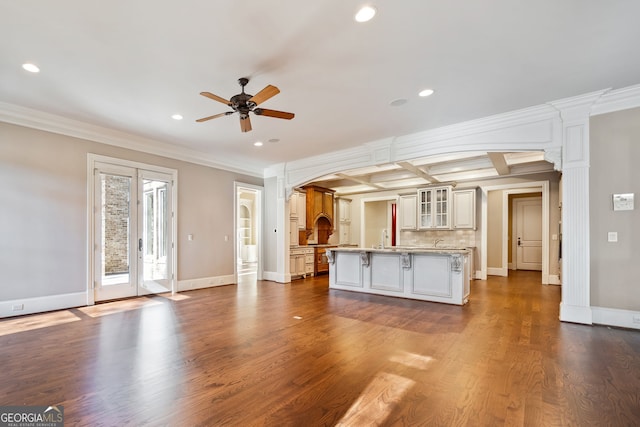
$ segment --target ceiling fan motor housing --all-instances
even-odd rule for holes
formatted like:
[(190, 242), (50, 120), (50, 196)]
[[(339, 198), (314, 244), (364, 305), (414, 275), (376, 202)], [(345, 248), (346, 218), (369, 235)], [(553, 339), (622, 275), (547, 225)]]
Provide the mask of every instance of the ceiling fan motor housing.
[(246, 117), (249, 113), (256, 105), (254, 102), (248, 102), (254, 95), (244, 93), (244, 89), (241, 94), (234, 95), (230, 100), (230, 105), (233, 109), (239, 113), (241, 117)]

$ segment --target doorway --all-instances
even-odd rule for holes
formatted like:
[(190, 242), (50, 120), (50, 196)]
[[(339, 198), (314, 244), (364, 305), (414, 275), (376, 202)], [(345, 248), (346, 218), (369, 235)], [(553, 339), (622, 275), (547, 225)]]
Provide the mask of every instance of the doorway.
[(247, 184), (236, 183), (235, 188), (236, 234), (236, 271), (238, 283), (242, 282), (253, 281), (262, 279), (261, 255), (262, 199), (263, 188)]
[(508, 241), (511, 231), (509, 220), (509, 195), (517, 194), (534, 193), (542, 198), (542, 205), (541, 214), (542, 218), (541, 267), (541, 278), (542, 284), (549, 284), (551, 275), (549, 274), (550, 262), (549, 222), (550, 218), (549, 199), (549, 181), (531, 181), (526, 182), (482, 187), (481, 221), (480, 230), (481, 236), (480, 259), (480, 273), (477, 277), (485, 281), (488, 275), (508, 276), (509, 261), (508, 261), (512, 246)]
[(175, 247), (174, 243), (175, 217), (175, 170), (154, 170), (153, 166), (90, 155), (89, 162), (92, 179), (90, 203), (90, 245), (93, 249), (90, 259), (89, 271), (92, 277), (93, 290), (88, 302), (111, 300), (135, 296), (171, 292), (175, 292)]
[(394, 237), (396, 231), (393, 226), (393, 205), (397, 203), (397, 197), (382, 197), (374, 198), (362, 199), (361, 212), (361, 223), (360, 246), (364, 248), (378, 247), (383, 244), (386, 247), (390, 246), (392, 241), (396, 241)]

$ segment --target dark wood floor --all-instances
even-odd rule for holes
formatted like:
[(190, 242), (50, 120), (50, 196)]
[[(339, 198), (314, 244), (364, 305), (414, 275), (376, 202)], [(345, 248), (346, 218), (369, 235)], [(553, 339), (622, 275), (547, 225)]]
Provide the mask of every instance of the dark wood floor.
[(270, 282), (250, 283), (187, 292), (171, 297), (155, 296), (0, 321), (0, 405), (64, 405), (66, 425), (98, 426), (147, 425), (192, 426), (234, 425), (303, 426), (325, 425), (525, 426), (640, 426), (640, 331), (559, 323), (560, 287), (539, 285), (539, 272), (517, 272), (510, 277), (473, 282), (470, 303), (463, 307), (328, 290), (326, 276), (285, 285)]

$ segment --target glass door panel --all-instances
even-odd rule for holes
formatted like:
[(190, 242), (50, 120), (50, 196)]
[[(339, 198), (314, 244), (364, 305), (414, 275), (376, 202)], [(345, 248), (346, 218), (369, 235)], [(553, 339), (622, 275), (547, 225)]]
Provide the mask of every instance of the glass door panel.
[(105, 164), (95, 170), (94, 188), (95, 230), (94, 229), (96, 247), (94, 252), (95, 256), (95, 300), (105, 300), (126, 297), (136, 295), (136, 267), (135, 248), (131, 233), (135, 233), (135, 204), (131, 204), (135, 197), (135, 169), (115, 166)]
[(171, 291), (170, 246), (171, 239), (170, 193), (171, 176), (164, 174), (148, 171), (139, 171), (140, 191), (142, 198), (140, 217), (139, 250), (140, 293), (158, 293)]
[(156, 293), (171, 292), (173, 279), (172, 264), (172, 217), (171, 213), (172, 175), (97, 162), (94, 171), (94, 240), (95, 244), (94, 259), (94, 301), (102, 301)]

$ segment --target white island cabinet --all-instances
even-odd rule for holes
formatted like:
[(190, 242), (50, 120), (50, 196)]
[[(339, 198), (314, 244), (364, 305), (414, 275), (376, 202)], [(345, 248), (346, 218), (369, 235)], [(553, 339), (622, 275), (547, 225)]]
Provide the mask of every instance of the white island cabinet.
[(469, 285), (468, 262), (469, 252), (465, 249), (438, 249), (418, 248), (404, 249), (400, 248), (380, 249), (350, 248), (333, 248), (327, 251), (329, 262), (329, 288), (445, 303), (463, 305), (468, 301), (470, 289)]

